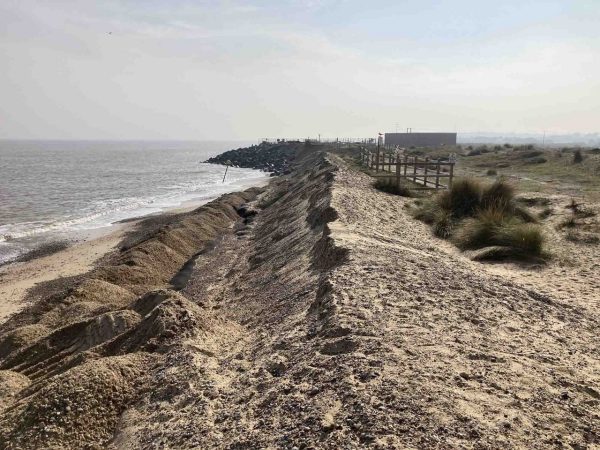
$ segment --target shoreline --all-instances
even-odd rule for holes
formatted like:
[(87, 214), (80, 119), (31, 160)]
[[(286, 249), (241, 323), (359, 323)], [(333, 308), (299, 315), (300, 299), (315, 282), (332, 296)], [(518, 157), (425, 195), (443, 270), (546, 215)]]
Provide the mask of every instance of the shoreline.
[[(20, 221), (7, 219), (7, 223), (0, 224), (0, 267), (17, 262), (27, 260), (39, 252), (43, 255), (51, 254), (59, 242), (73, 243), (110, 233), (114, 224), (124, 222), (135, 221), (142, 217), (159, 215), (194, 207), (210, 201), (223, 194), (261, 185), (268, 182), (270, 174), (257, 170), (251, 170), (250, 173), (232, 174), (221, 184), (223, 173), (216, 167), (210, 170), (213, 175), (212, 181), (206, 183), (202, 182), (193, 191), (183, 192), (166, 199), (144, 194), (133, 199), (132, 205), (122, 207), (119, 199), (113, 199), (120, 205), (113, 210), (99, 209), (86, 209), (81, 205), (78, 212), (72, 213), (46, 220), (37, 215)], [(214, 178), (214, 172), (220, 172), (218, 183)], [(36, 226), (38, 217), (44, 225)], [(122, 200), (126, 200), (130, 197), (125, 196)]]
[[(48, 254), (35, 255), (27, 259), (27, 253), (35, 253), (38, 247), (22, 255), (24, 260), (11, 261), (0, 265), (0, 325), (6, 322), (11, 316), (20, 311), (27, 305), (27, 293), (29, 289), (40, 283), (82, 274), (91, 270), (98, 261), (116, 248), (126, 233), (134, 229), (140, 221), (152, 217), (167, 216), (191, 211), (225, 194), (223, 193), (215, 197), (188, 200), (175, 207), (167, 208), (159, 212), (133, 217), (112, 223), (107, 226), (81, 231), (67, 239), (70, 243), (67, 247)], [(261, 187), (267, 185), (271, 177), (267, 177), (248, 180), (242, 180), (231, 184), (232, 189), (228, 193), (240, 191), (252, 187)]]

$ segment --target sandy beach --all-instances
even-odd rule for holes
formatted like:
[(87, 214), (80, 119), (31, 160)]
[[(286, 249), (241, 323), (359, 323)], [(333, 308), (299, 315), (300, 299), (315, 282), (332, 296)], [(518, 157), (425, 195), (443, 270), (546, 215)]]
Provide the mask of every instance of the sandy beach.
[[(93, 268), (95, 263), (106, 254), (115, 249), (125, 233), (134, 228), (142, 217), (137, 217), (100, 229), (89, 231), (82, 242), (77, 242), (65, 249), (47, 256), (40, 257), (24, 262), (10, 263), (0, 267), (0, 324), (4, 323), (11, 315), (20, 311), (26, 304), (27, 291), (38, 284), (64, 277), (68, 277), (85, 273)], [(146, 217), (167, 216), (191, 211), (206, 203), (208, 199), (187, 201), (176, 207), (167, 209), (160, 213), (156, 213)], [(242, 190), (252, 186), (265, 186), (270, 179), (266, 177), (250, 181), (244, 180), (230, 184), (233, 190)]]
[(40, 283), (56, 279), (60, 277), (67, 277), (81, 274), (91, 270), (97, 260), (116, 247), (126, 230), (133, 226), (133, 222), (129, 224), (116, 224), (109, 233), (71, 246), (54, 254), (34, 259), (29, 261), (10, 264), (0, 267), (0, 324), (6, 321), (10, 315), (19, 311), (26, 305), (25, 300), (26, 294), (29, 289)]

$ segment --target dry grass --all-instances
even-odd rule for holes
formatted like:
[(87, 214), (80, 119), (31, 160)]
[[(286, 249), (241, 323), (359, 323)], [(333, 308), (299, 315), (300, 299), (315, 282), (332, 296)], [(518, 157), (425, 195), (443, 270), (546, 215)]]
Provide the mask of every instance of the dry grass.
[(373, 187), (383, 192), (401, 196), (406, 197), (411, 197), (413, 196), (410, 189), (407, 186), (403, 185), (398, 186), (394, 180), (387, 178), (383, 178), (385, 179), (380, 179), (374, 182)]
[(588, 233), (580, 232), (570, 229), (565, 235), (565, 239), (572, 242), (580, 244), (588, 244), (595, 245), (600, 243), (600, 236), (592, 233)]
[(502, 252), (490, 253), (488, 259), (495, 254), (501, 259), (510, 258), (524, 259), (529, 257), (536, 258), (544, 256), (543, 248), (544, 236), (540, 227), (536, 225), (537, 219), (526, 209), (516, 203), (514, 187), (503, 180), (499, 180), (489, 185), (484, 185), (474, 179), (461, 179), (454, 183), (450, 190), (442, 192), (432, 199), (421, 203), (414, 213), (414, 217), (431, 225), (435, 236), (449, 238), (462, 250), (470, 250), (491, 247), (501, 248)]

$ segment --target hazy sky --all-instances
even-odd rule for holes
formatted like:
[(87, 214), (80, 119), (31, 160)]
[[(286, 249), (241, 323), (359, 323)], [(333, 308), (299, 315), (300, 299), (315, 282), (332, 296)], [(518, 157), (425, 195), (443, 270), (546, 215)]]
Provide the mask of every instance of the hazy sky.
[(201, 139), (241, 139), (262, 137), (337, 136), (371, 136), (380, 131), (399, 129), (454, 131), (551, 132), (600, 131), (600, 0), (535, 1), (531, 0), (376, 1), (333, 0), (213, 1), (141, 0), (134, 1), (0, 0), (0, 138)]

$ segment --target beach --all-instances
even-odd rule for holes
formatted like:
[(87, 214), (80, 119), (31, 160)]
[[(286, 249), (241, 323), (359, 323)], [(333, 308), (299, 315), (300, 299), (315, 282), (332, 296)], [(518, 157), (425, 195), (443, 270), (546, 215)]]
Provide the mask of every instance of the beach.
[[(0, 324), (27, 305), (27, 292), (38, 284), (64, 277), (71, 277), (85, 273), (92, 269), (97, 261), (116, 249), (125, 234), (135, 228), (143, 217), (134, 217), (108, 226), (79, 233), (73, 243), (69, 244), (67, 248), (45, 256), (38, 257), (22, 262), (11, 263), (0, 266)], [(212, 199), (190, 199), (175, 207), (166, 209), (160, 213), (153, 213), (151, 217), (167, 216), (192, 211)], [(252, 186), (265, 186), (270, 178), (265, 177), (254, 180), (241, 180), (231, 184), (231, 190), (245, 189)]]
[[(326, 145), (291, 144), (297, 156), (289, 174), (272, 178), (268, 185), (225, 194), (193, 210), (147, 217), (122, 230), (118, 253), (82, 250), (81, 265), (90, 271), (43, 285), (37, 298), (0, 326), (0, 446), (7, 449), (64, 448), (264, 448), (544, 448), (591, 448), (600, 441), (598, 413), (600, 356), (596, 344), (600, 324), (596, 315), (600, 286), (588, 277), (595, 269), (592, 253), (566, 267), (559, 258), (545, 265), (491, 264), (479, 262), (432, 233), (429, 226), (410, 215), (416, 199), (382, 192), (374, 187), (372, 177)], [(104, 250), (117, 243), (106, 239)]]
[(107, 253), (115, 249), (126, 230), (134, 224), (116, 225), (112, 231), (105, 235), (72, 245), (68, 248), (49, 255), (23, 262), (8, 264), (0, 267), (0, 324), (7, 320), (10, 315), (19, 311), (26, 305), (25, 300), (27, 291), (40, 283), (50, 281), (62, 277), (69, 277), (81, 274), (91, 270), (95, 262)]

